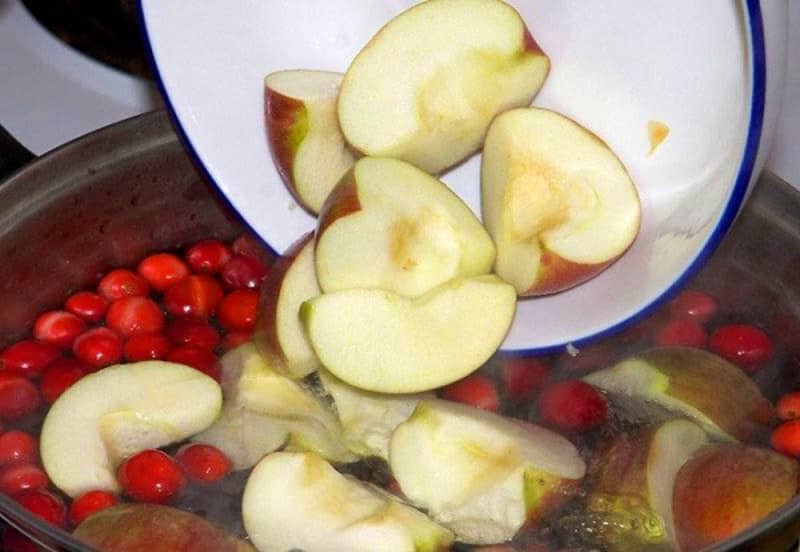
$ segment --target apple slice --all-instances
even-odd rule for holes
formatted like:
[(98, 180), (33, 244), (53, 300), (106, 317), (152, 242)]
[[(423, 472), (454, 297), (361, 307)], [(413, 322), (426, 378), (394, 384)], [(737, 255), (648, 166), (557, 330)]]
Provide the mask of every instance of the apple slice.
[(329, 193), (343, 175), (354, 163), (355, 157), (347, 147), (339, 127), (336, 108), (339, 88), (342, 78), (341, 73), (303, 70), (287, 70), (269, 74), (265, 79), (265, 103), (266, 127), (273, 158), (277, 169), (288, 188), (301, 205), (313, 213), (318, 213)]
[(392, 472), (405, 496), (414, 504), (426, 510), (436, 520), (452, 530), (460, 541), (476, 544), (491, 544), (511, 539), (526, 521), (538, 519), (560, 506), (584, 475), (586, 467), (577, 450), (568, 440), (544, 428), (457, 403), (440, 400), (422, 401), (410, 418), (396, 429), (390, 440), (389, 461)]
[(410, 393), (430, 390), (460, 379), (481, 366), (498, 348), (510, 327), (516, 306), (516, 295), (512, 287), (492, 274), (478, 277), (454, 279), (415, 299), (408, 299), (388, 291), (377, 289), (352, 290), (326, 294), (304, 303), (301, 312), (311, 343), (324, 366), (336, 376), (353, 386), (370, 391), (389, 393)]
[(491, 238), (467, 205), (441, 182), (410, 165), (398, 160), (378, 158), (362, 158), (345, 176), (332, 193), (322, 210), (317, 226), (316, 273), (322, 290), (328, 292), (359, 288), (383, 288), (408, 296), (417, 296), (450, 279), (459, 276), (473, 276), (490, 273), (495, 252)]
[(635, 239), (640, 226), (640, 204), (636, 188), (622, 163), (602, 140), (570, 119), (552, 111), (535, 108), (509, 110), (497, 117), (489, 129), (483, 153), (481, 175), (483, 219), (497, 246), (496, 273), (514, 285), (520, 295), (539, 295), (557, 292), (586, 281), (599, 273), (625, 252)]
[(403, 159), (432, 174), (436, 174), (464, 159), (480, 147), (489, 124), (495, 115), (509, 108), (528, 105), (543, 84), (549, 70), (549, 60), (535, 42), (517, 11), (501, 0), (435, 0), (420, 3), (393, 19), (377, 33), (353, 60), (342, 82), (338, 106), (339, 119), (343, 133), (350, 144), (363, 154)]
[(130, 364), (111, 366), (82, 378), (61, 395), (52, 405), (44, 421), (40, 441), (42, 464), (54, 485), (71, 497), (96, 489), (118, 492), (120, 488), (115, 477), (116, 465), (126, 457), (142, 450), (161, 447), (187, 438), (211, 425), (219, 414), (222, 406), (221, 388), (213, 379), (186, 365), (159, 361), (144, 361)]
[(398, 425), (408, 419), (420, 401), (435, 398), (434, 393), (392, 394), (392, 395), (367, 391), (349, 385), (322, 368), (318, 373), (322, 384), (333, 400), (343, 431), (344, 440), (350, 450), (361, 456), (376, 456), (388, 461), (388, 447), (391, 434)]
[(264, 456), (282, 446), (312, 450), (333, 461), (346, 462), (353, 461), (358, 458), (348, 451), (342, 440), (340, 425), (334, 413), (309, 391), (294, 381), (273, 371), (251, 342), (227, 352), (222, 359), (222, 383), (225, 401), (223, 415), (211, 428), (195, 437), (195, 441), (214, 445), (228, 455), (236, 469), (249, 468)]
[(246, 484), (242, 504), (243, 523), (250, 538), (260, 552), (284, 552), (288, 550), (303, 550), (323, 552), (381, 552), (434, 552), (448, 549), (453, 540), (452, 533), (433, 522), (427, 516), (400, 502), (389, 494), (349, 476), (340, 474), (321, 458), (313, 453), (297, 453), (277, 452), (266, 457), (255, 467)]
[(583, 379), (589, 383), (613, 394), (634, 399), (639, 403), (630, 405), (637, 417), (648, 413), (648, 404), (655, 404), (693, 419), (709, 433), (719, 439), (728, 440), (745, 440), (766, 429), (771, 415), (771, 404), (764, 397), (758, 387), (742, 370), (718, 356), (698, 349), (677, 347), (667, 347), (649, 350), (626, 359), (610, 368), (594, 372)]
[(695, 452), (708, 442), (708, 437), (699, 425), (684, 419), (675, 419), (656, 426), (646, 427), (633, 434), (619, 434), (593, 454), (589, 467), (589, 486), (592, 490), (587, 503), (587, 511), (600, 515), (601, 520), (606, 513), (610, 518), (619, 517), (636, 521), (630, 523), (629, 534), (616, 536), (635, 541), (638, 548), (666, 543), (676, 545), (672, 507), (673, 487), (677, 473)]
[(272, 267), (261, 288), (259, 316), (254, 333), (254, 342), (261, 353), (276, 372), (291, 378), (302, 378), (318, 369), (320, 364), (308, 340), (299, 318), (299, 310), (302, 302), (321, 294), (315, 273), (313, 233), (309, 233), (292, 245)]
[[(683, 466), (677, 474), (672, 502), (679, 546), (682, 551), (691, 552), (712, 546), (757, 523), (795, 497), (799, 471), (797, 461), (769, 450), (751, 446), (724, 444), (716, 444), (704, 448)], [(771, 550), (781, 550), (786, 549), (775, 542)]]

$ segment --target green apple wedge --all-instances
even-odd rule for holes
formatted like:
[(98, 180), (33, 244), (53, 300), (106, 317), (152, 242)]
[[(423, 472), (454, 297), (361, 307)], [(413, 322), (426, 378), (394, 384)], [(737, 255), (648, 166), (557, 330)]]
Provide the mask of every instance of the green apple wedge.
[(285, 552), (289, 550), (305, 550), (319, 552), (436, 552), (448, 549), (453, 540), (451, 532), (431, 521), (428, 517), (376, 487), (339, 473), (327, 461), (312, 453), (276, 452), (263, 459), (253, 470), (246, 484), (242, 502), (242, 519), (248, 535), (260, 552)]
[(336, 416), (318, 397), (296, 382), (275, 372), (258, 352), (253, 343), (246, 343), (226, 353), (222, 359), (222, 382), (224, 397), (223, 413), (217, 423), (193, 438), (194, 441), (214, 445), (231, 458), (235, 469), (249, 468), (265, 455), (282, 447), (311, 450), (333, 461), (340, 462), (354, 461), (358, 458), (346, 448), (342, 440), (341, 427)]
[(390, 290), (406, 296), (418, 296), (454, 277), (486, 274), (490, 272), (495, 256), (494, 244), (478, 219), (466, 204), (442, 182), (407, 163), (394, 159), (369, 157), (359, 160), (337, 185), (322, 208), (317, 225), (315, 259), (317, 277), (322, 291), (327, 292), (358, 288), (378, 288)]
[(666, 347), (652, 349), (627, 358), (612, 367), (594, 372), (584, 378), (588, 383), (628, 401), (618, 401), (619, 404), (634, 402), (631, 406), (637, 415), (647, 415), (648, 405), (652, 404), (691, 418), (716, 438), (729, 441), (746, 440), (767, 430), (772, 408), (758, 387), (742, 370), (716, 355), (699, 349), (684, 347)]
[(197, 370), (181, 364), (159, 361), (144, 361), (128, 364), (110, 366), (80, 379), (55, 401), (46, 415), (41, 431), (40, 444), (42, 464), (53, 484), (66, 494), (75, 497), (89, 490), (104, 490), (117, 493), (120, 489), (115, 474), (116, 468), (126, 457), (146, 449), (157, 448), (186, 439), (210, 426), (218, 416), (222, 407), (222, 392), (216, 381)]
[(313, 348), (323, 365), (338, 378), (358, 388), (382, 393), (412, 393), (430, 390), (460, 379), (480, 367), (500, 346), (512, 322), (516, 306), (516, 294), (514, 288), (492, 274), (470, 278), (453, 279), (417, 298), (410, 299), (382, 289), (357, 289), (324, 294), (303, 304), (300, 312)]
[(265, 357), (272, 368), (283, 375), (294, 379), (304, 377), (318, 369), (320, 364), (308, 340), (299, 318), (299, 310), (302, 303), (322, 293), (317, 282), (314, 260), (314, 233), (309, 233), (289, 247), (272, 267), (261, 287), (257, 321), (253, 339), (260, 353)]
[(408, 420), (397, 427), (391, 438), (389, 448), (389, 462), (391, 470), (405, 496), (415, 505), (427, 511), (432, 518), (452, 530), (460, 541), (476, 544), (492, 544), (511, 539), (526, 522), (539, 519), (561, 505), (570, 495), (585, 474), (586, 466), (575, 446), (565, 438), (544, 428), (457, 403), (440, 400), (422, 401)]
[(436, 174), (462, 160), (479, 149), (488, 126), (495, 115), (512, 107), (528, 105), (541, 87), (549, 71), (549, 60), (533, 39), (523, 20), (513, 7), (500, 0), (433, 0), (419, 3), (393, 19), (378, 32), (356, 56), (346, 73), (340, 89), (338, 116), (343, 133), (350, 144), (363, 154), (398, 158), (409, 162), (431, 174)]
[(265, 79), (265, 104), (266, 126), (269, 144), (276, 167), (285, 184), (301, 205), (313, 213), (317, 214), (331, 190), (355, 161), (355, 157), (346, 144), (339, 127), (336, 108), (339, 88), (343, 75), (339, 73), (305, 70), (285, 70), (269, 74)]
[(376, 456), (388, 461), (388, 444), (392, 433), (398, 425), (408, 419), (420, 401), (436, 398), (433, 393), (393, 394), (377, 393), (356, 388), (344, 382), (323, 368), (318, 373), (323, 386), (332, 398), (342, 427), (344, 441), (351, 451), (361, 456)]

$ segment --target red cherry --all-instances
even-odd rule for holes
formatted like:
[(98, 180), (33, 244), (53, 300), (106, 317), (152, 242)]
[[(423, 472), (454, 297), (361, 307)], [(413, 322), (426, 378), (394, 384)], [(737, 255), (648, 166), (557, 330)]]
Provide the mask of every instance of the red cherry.
[(116, 331), (124, 337), (128, 337), (139, 334), (156, 334), (163, 330), (165, 323), (164, 316), (159, 306), (151, 299), (145, 297), (127, 296), (112, 302), (106, 315), (106, 323), (109, 328)]
[(0, 435), (0, 466), (21, 463), (32, 463), (38, 460), (38, 442), (33, 436), (26, 432), (19, 430), (12, 430)]
[(223, 298), (218, 308), (217, 317), (219, 321), (227, 330), (236, 331), (249, 331), (254, 328), (256, 319), (259, 296), (258, 292), (252, 290), (240, 289), (231, 292)]
[(92, 292), (82, 291), (74, 294), (68, 298), (65, 304), (65, 309), (74, 314), (89, 322), (98, 322), (103, 319), (109, 303), (107, 299), (100, 295)]
[(179, 464), (171, 457), (159, 450), (145, 450), (125, 460), (118, 469), (117, 477), (126, 495), (139, 502), (158, 503), (165, 503), (171, 500), (186, 484), (186, 478)]
[(800, 418), (800, 391), (795, 391), (786, 394), (781, 397), (777, 403), (775, 409), (777, 417), (782, 420), (790, 420)]
[(496, 387), (492, 379), (480, 374), (473, 374), (463, 379), (453, 383), (445, 387), (440, 390), (440, 396), (445, 399), (470, 405), (475, 407), (494, 412), (499, 410), (500, 402)]
[(179, 449), (176, 455), (176, 459), (181, 465), (189, 477), (196, 481), (203, 483), (214, 483), (226, 476), (232, 470), (232, 464), (229, 458), (218, 449), (210, 445), (197, 443), (185, 445)]
[(36, 516), (53, 525), (60, 527), (64, 527), (66, 519), (66, 508), (62, 499), (54, 494), (44, 490), (29, 490), (16, 495), (14, 499), (21, 505)]
[(217, 381), (220, 381), (221, 371), (220, 365), (216, 356), (210, 350), (189, 346), (179, 346), (171, 351), (166, 360), (172, 362), (183, 364), (194, 368), (204, 373)]
[(36, 319), (33, 330), (34, 337), (40, 341), (52, 345), (61, 349), (69, 349), (76, 337), (85, 331), (86, 327), (86, 323), (83, 319), (72, 313), (65, 311), (56, 310), (43, 313)]
[(743, 324), (729, 324), (718, 328), (712, 333), (709, 339), (709, 346), (712, 351), (734, 363), (751, 373), (757, 371), (761, 366), (772, 358), (772, 345), (768, 336), (761, 330), (755, 326)]
[(655, 344), (661, 346), (682, 346), (700, 348), (706, 347), (707, 337), (704, 327), (695, 319), (689, 318), (675, 318), (669, 320), (656, 331), (653, 339)]
[(204, 319), (210, 317), (215, 311), (223, 296), (222, 286), (213, 277), (203, 274), (194, 274), (168, 288), (164, 295), (164, 303), (168, 312), (176, 317), (184, 317), (196, 319)]
[(800, 419), (794, 419), (783, 423), (773, 430), (770, 439), (771, 446), (777, 451), (790, 456), (800, 456)]
[(13, 464), (0, 469), (0, 491), (8, 495), (12, 496), (24, 491), (45, 489), (49, 483), (48, 477), (42, 469), (30, 463), (22, 463), (18, 464)]
[(117, 496), (108, 492), (100, 490), (93, 490), (85, 493), (75, 498), (69, 507), (68, 518), (72, 526), (77, 526), (88, 517), (101, 510), (118, 504), (119, 500)]
[(708, 294), (698, 291), (686, 290), (677, 295), (668, 305), (667, 309), (670, 315), (674, 318), (689, 318), (695, 320), (699, 323), (705, 323), (711, 320), (716, 314), (718, 309), (716, 300)]
[(90, 369), (76, 358), (62, 358), (57, 361), (47, 368), (42, 376), (40, 386), (42, 396), (47, 403), (53, 403), (64, 391), (81, 378)]
[(98, 285), (98, 290), (101, 295), (110, 301), (113, 301), (128, 296), (147, 296), (150, 291), (150, 287), (147, 281), (137, 274), (127, 269), (115, 269), (106, 274), (100, 281)]
[(149, 256), (142, 260), (138, 266), (137, 271), (150, 285), (154, 289), (158, 291), (163, 291), (171, 285), (185, 278), (189, 275), (189, 268), (180, 258), (175, 255), (168, 253), (158, 253)]
[(203, 349), (213, 350), (220, 343), (220, 336), (218, 331), (206, 321), (179, 319), (175, 319), (167, 325), (166, 333), (167, 337), (173, 342), (179, 345), (187, 345)]
[(541, 360), (533, 358), (514, 358), (506, 360), (503, 364), (501, 378), (506, 396), (514, 402), (524, 402), (531, 399), (541, 388), (549, 376), (549, 369)]
[(239, 346), (252, 340), (252, 332), (245, 332), (235, 331), (227, 333), (222, 339), (221, 346), (225, 351), (230, 350)]
[(60, 350), (52, 345), (28, 339), (15, 343), (3, 350), (0, 354), (0, 367), (7, 373), (33, 378), (38, 377), (47, 366), (61, 356)]
[(22, 533), (7, 526), (3, 533), (1, 549), (7, 552), (39, 552), (40, 550), (39, 546)]
[(39, 392), (33, 383), (22, 377), (3, 372), (0, 372), (0, 417), (7, 420), (12, 420), (23, 417), (37, 410), (41, 402)]
[(212, 239), (199, 242), (191, 247), (185, 254), (185, 258), (190, 267), (196, 272), (201, 273), (217, 273), (227, 261), (231, 258), (232, 254), (230, 248), (218, 240)]
[(147, 360), (161, 360), (166, 358), (172, 348), (172, 344), (168, 338), (160, 334), (153, 335), (143, 334), (138, 334), (128, 338), (123, 347), (123, 355), (126, 360), (133, 362)]
[(255, 289), (260, 286), (267, 274), (268, 268), (263, 262), (254, 257), (243, 255), (234, 255), (222, 268), (220, 275), (221, 279), (226, 286), (231, 289)]
[(122, 341), (118, 334), (107, 328), (103, 327), (98, 327), (89, 330), (77, 338), (73, 345), (73, 352), (75, 356), (86, 364), (90, 371), (95, 371), (106, 366), (119, 362), (122, 356)]
[(275, 256), (261, 240), (250, 233), (244, 233), (236, 238), (233, 242), (231, 248), (234, 254), (242, 255), (252, 257), (260, 261), (264, 264), (268, 266), (274, 262)]
[(590, 429), (605, 422), (607, 418), (607, 404), (605, 398), (592, 386), (580, 380), (565, 380), (550, 385), (544, 389), (539, 398), (538, 405), (538, 411), (543, 420), (551, 426), (560, 430), (572, 432), (582, 432)]

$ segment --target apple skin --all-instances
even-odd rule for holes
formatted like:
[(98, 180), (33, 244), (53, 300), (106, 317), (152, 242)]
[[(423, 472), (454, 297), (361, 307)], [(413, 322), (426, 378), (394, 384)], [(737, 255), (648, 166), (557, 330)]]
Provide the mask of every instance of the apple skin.
[[(308, 133), (309, 123), (307, 110), (304, 104), (299, 100), (285, 96), (265, 86), (265, 114), (267, 135), (275, 166), (285, 184), (293, 182), (293, 168), (295, 156), (300, 144)], [(288, 188), (295, 198), (304, 206), (303, 200), (297, 194), (293, 186), (289, 185)]]
[(355, 168), (350, 168), (334, 188), (320, 211), (318, 219), (317, 235), (322, 235), (330, 225), (339, 219), (359, 211), (362, 209), (358, 194), (357, 184), (355, 178)]
[(83, 521), (73, 533), (76, 538), (100, 550), (111, 552), (138, 552), (144, 550), (155, 552), (257, 552), (250, 544), (235, 537), (201, 517), (183, 510), (162, 505), (129, 503), (114, 506), (102, 510)]
[(537, 278), (535, 284), (527, 291), (520, 295), (529, 296), (547, 295), (561, 292), (588, 281), (604, 270), (620, 257), (618, 256), (603, 263), (592, 264), (576, 263), (565, 259), (550, 250), (544, 250), (541, 255)]
[(769, 450), (747, 445), (715, 444), (703, 448), (688, 462), (680, 470), (674, 487), (673, 508), (679, 544), (682, 552), (693, 552), (722, 541), (753, 525), (793, 498), (796, 491), (799, 471), (797, 461)]

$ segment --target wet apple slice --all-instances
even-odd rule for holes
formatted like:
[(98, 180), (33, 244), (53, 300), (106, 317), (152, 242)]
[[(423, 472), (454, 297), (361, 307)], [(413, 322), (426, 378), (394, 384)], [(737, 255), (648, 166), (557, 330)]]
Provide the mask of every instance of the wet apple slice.
[(356, 57), (348, 69), (341, 87), (338, 109), (339, 120), (344, 134), (351, 145), (364, 154), (403, 159), (432, 174), (436, 174), (462, 160), (479, 148), (489, 123), (496, 114), (512, 107), (528, 105), (542, 85), (549, 70), (549, 61), (532, 38), (519, 14), (511, 6), (499, 0), (435, 0), (418, 4), (392, 20), (377, 33)]
[(586, 467), (577, 450), (568, 440), (544, 428), (457, 403), (439, 400), (421, 402), (411, 417), (394, 431), (389, 444), (389, 462), (392, 472), (405, 496), (414, 504), (426, 510), (438, 522), (453, 530), (459, 540), (476, 544), (491, 544), (511, 539), (526, 521), (541, 518), (562, 504), (585, 473)]
[(232, 461), (235, 469), (249, 468), (265, 455), (283, 446), (314, 451), (331, 460), (344, 462), (353, 461), (358, 458), (348, 451), (342, 440), (341, 427), (335, 415), (319, 398), (296, 382), (275, 372), (251, 342), (227, 352), (222, 359), (222, 383), (224, 395), (223, 416), (207, 430), (194, 437), (194, 441), (211, 444), (223, 451)]
[(640, 221), (640, 205), (637, 191), (623, 164), (602, 140), (575, 122), (553, 111), (535, 108), (510, 110), (498, 116), (489, 129), (483, 153), (481, 175), (483, 219), (498, 248), (495, 270), (500, 277), (513, 284), (520, 295), (541, 295), (563, 290), (590, 279), (608, 266), (628, 249), (638, 233)]
[(317, 370), (320, 364), (309, 342), (299, 318), (299, 310), (302, 302), (321, 294), (315, 271), (313, 233), (309, 233), (290, 247), (272, 267), (261, 288), (259, 310), (259, 316), (254, 333), (254, 342), (274, 370), (288, 377), (301, 378)]
[(358, 161), (337, 186), (323, 208), (318, 223), (315, 255), (317, 277), (323, 291), (328, 292), (359, 288), (382, 288), (408, 296), (417, 296), (454, 277), (482, 275), (490, 272), (495, 253), (494, 245), (486, 231), (467, 205), (441, 182), (407, 163), (393, 159), (365, 158)]
[(409, 393), (430, 390), (460, 379), (480, 367), (498, 348), (510, 327), (516, 306), (516, 295), (512, 287), (492, 274), (478, 277), (454, 279), (415, 299), (409, 299), (381, 289), (358, 289), (325, 294), (303, 304), (301, 314), (311, 342), (323, 365), (337, 377), (358, 388), (382, 393)]
[(287, 70), (272, 73), (265, 78), (265, 100), (266, 126), (273, 158), (279, 173), (290, 191), (305, 208), (317, 214), (331, 190), (356, 159), (346, 145), (339, 127), (336, 110), (339, 87), (343, 76), (339, 73), (304, 70)]
[(207, 428), (215, 421), (222, 407), (222, 392), (216, 381), (199, 371), (184, 365), (159, 361), (146, 361), (112, 366), (82, 378), (60, 396), (51, 407), (44, 421), (41, 433), (41, 452), (42, 464), (54, 485), (71, 497), (96, 489), (117, 492), (120, 488), (115, 476), (115, 468), (124, 458), (142, 450), (161, 447), (184, 439)]
[(655, 404), (682, 415), (690, 417), (716, 438), (727, 440), (745, 440), (766, 429), (770, 418), (771, 406), (758, 387), (742, 370), (718, 356), (699, 349), (676, 347), (664, 347), (650, 350), (630, 357), (609, 368), (594, 372), (583, 379), (587, 382), (608, 392), (637, 401), (629, 406), (637, 416), (648, 415), (648, 404)]
[(249, 537), (261, 552), (284, 552), (288, 550), (371, 552), (435, 552), (448, 549), (453, 540), (452, 533), (433, 522), (427, 516), (400, 502), (389, 494), (349, 476), (338, 473), (331, 465), (313, 453), (295, 453), (277, 452), (266, 457), (255, 467), (246, 484), (242, 504), (242, 518)]

